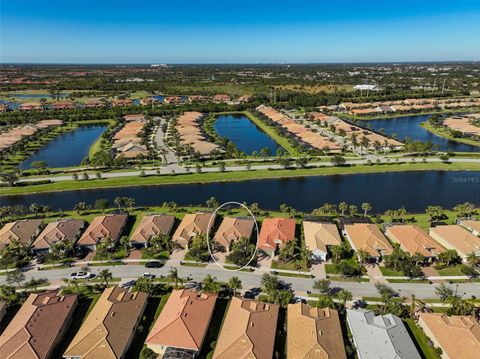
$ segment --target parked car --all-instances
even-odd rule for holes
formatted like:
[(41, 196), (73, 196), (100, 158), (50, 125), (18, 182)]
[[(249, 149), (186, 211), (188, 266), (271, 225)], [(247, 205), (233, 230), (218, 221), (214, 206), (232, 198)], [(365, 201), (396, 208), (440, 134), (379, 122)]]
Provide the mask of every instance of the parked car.
[(147, 262), (145, 265), (146, 268), (161, 268), (161, 263), (156, 261), (149, 261), (151, 262)]
[(156, 276), (150, 273), (147, 272), (142, 274), (142, 278), (153, 279), (156, 277)]
[(81, 272), (76, 272), (71, 274), (71, 278), (74, 279), (88, 279), (93, 277), (92, 273), (88, 272), (87, 272), (79, 271)]

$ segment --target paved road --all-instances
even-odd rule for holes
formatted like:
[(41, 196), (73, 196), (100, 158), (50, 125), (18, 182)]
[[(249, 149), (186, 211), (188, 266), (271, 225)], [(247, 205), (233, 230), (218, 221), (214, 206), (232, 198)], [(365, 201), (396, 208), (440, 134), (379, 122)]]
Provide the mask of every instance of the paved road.
[(163, 130), (163, 126), (167, 124), (167, 120), (164, 118), (160, 118), (156, 117), (155, 120), (158, 120), (158, 126), (156, 127), (156, 131), (154, 131), (153, 140), (156, 146), (157, 150), (159, 154), (166, 159), (167, 164), (172, 165), (177, 165), (178, 161), (177, 157), (171, 148), (166, 145), (164, 141), (165, 135)]
[[(72, 175), (62, 175), (60, 176), (50, 176), (30, 178), (23, 178), (18, 182), (27, 182), (43, 180), (50, 180), (56, 182), (61, 181), (72, 180)], [(172, 165), (164, 166), (159, 168), (160, 174), (171, 174), (173, 170), (177, 174), (187, 173), (186, 168), (178, 164), (170, 164)], [(130, 171), (106, 173), (102, 173), (102, 178), (113, 178), (137, 176), (141, 175), (139, 169), (134, 171)], [(251, 170), (279, 169), (283, 169), (283, 166), (276, 164), (263, 164), (259, 165), (252, 165)], [(453, 158), (448, 161), (459, 163), (480, 163), (480, 159), (474, 158), (457, 159)], [(239, 166), (226, 166), (225, 171), (245, 171), (245, 165), (241, 165)], [(365, 164), (369, 161), (365, 159), (360, 159), (358, 160), (348, 160), (347, 163), (353, 165)], [(328, 167), (334, 166), (329, 162), (311, 162), (308, 166), (318, 166), (320, 165)], [(211, 173), (220, 171), (218, 167), (203, 167), (201, 172), (207, 172)], [(437, 158), (427, 158), (426, 161), (430, 163), (438, 163), (442, 161)], [(156, 174), (156, 169), (154, 170), (144, 170), (145, 174), (150, 175)], [(403, 162), (411, 162), (413, 158), (405, 157), (400, 159)], [(382, 163), (387, 161), (383, 158), (378, 158)], [(417, 157), (415, 161), (419, 162), (420, 161)]]
[[(253, 272), (228, 271), (215, 265), (211, 265), (207, 268), (201, 267), (179, 266), (177, 261), (169, 261), (163, 268), (157, 269), (145, 268), (141, 265), (128, 265), (97, 267), (92, 267), (92, 273), (97, 273), (101, 270), (107, 268), (110, 270), (115, 278), (130, 279), (136, 278), (145, 272), (149, 272), (158, 276), (163, 275), (167, 275), (171, 266), (175, 266), (178, 270), (179, 276), (185, 278), (190, 275), (195, 281), (201, 281), (207, 273), (216, 277), (218, 281), (227, 282), (232, 276), (236, 276), (241, 279), (244, 290), (260, 287), (261, 276), (263, 273), (260, 269)], [(408, 297), (414, 294), (418, 298), (436, 298), (435, 291), (435, 285), (424, 283), (413, 284), (409, 283), (391, 283), (390, 285), (402, 295)], [(373, 283), (357, 282), (333, 282), (333, 286), (344, 288), (352, 292), (355, 297), (372, 296), (378, 296), (378, 293)], [(72, 268), (55, 270), (39, 271), (35, 269), (25, 272), (26, 280), (33, 278), (46, 278), (51, 282), (60, 281), (79, 269), (77, 266)], [(314, 279), (310, 279), (291, 277), (280, 277), (285, 281), (292, 284), (292, 288), (299, 294), (312, 290), (312, 286)], [(473, 295), (480, 298), (480, 285), (477, 283), (463, 283), (458, 285), (458, 293), (463, 294), (468, 298)], [(0, 283), (5, 284), (6, 276), (0, 276)]]

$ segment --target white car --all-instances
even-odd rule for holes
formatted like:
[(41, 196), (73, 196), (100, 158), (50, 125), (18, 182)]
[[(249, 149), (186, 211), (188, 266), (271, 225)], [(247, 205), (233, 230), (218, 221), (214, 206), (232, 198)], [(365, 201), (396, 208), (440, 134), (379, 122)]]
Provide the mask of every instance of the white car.
[(81, 272), (72, 273), (71, 276), (72, 279), (88, 279), (92, 277), (92, 274), (90, 272), (86, 272), (80, 271)]
[(156, 276), (150, 273), (146, 272), (147, 273), (143, 273), (142, 276), (144, 278), (150, 279), (154, 279), (155, 277)]

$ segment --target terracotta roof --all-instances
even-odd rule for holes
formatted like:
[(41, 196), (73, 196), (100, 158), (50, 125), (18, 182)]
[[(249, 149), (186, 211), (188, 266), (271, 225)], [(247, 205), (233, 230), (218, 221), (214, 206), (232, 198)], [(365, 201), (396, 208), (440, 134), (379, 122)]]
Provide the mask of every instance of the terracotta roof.
[(249, 218), (241, 218), (225, 217), (222, 222), (217, 231), (214, 237), (214, 240), (225, 247), (225, 248), (229, 248), (230, 244), (235, 241), (243, 237), (249, 239), (251, 238), (254, 225), (253, 219)]
[(306, 247), (311, 251), (319, 250), (327, 254), (327, 246), (337, 245), (341, 245), (341, 238), (336, 224), (332, 223), (322, 223), (306, 221), (303, 221), (303, 227), (304, 231), (305, 243)]
[(265, 250), (276, 250), (277, 244), (281, 248), (289, 241), (294, 240), (295, 236), (295, 220), (288, 218), (266, 218), (263, 222), (259, 236), (258, 247)]
[(436, 227), (430, 228), (430, 235), (447, 249), (455, 249), (461, 256), (465, 257), (474, 252), (480, 257), (480, 238), (474, 235), (466, 229), (456, 225), (442, 225)]
[(290, 359), (346, 359), (346, 355), (338, 312), (329, 308), (317, 308), (301, 303), (288, 305), (287, 318), (287, 357)]
[(171, 294), (148, 336), (145, 343), (154, 350), (158, 346), (170, 347), (186, 349), (197, 351), (201, 349), (214, 309), (217, 298), (216, 295), (201, 294), (186, 290), (174, 290)]
[(30, 295), (4, 331), (0, 337), (0, 358), (5, 359), (39, 359), (48, 358), (51, 354), (55, 346), (65, 333), (64, 326), (68, 321), (73, 313), (77, 303), (77, 295), (60, 296), (57, 291), (50, 291), (42, 293)]
[(453, 316), (449, 317), (447, 314), (435, 313), (419, 313), (419, 324), (424, 330), (428, 337), (438, 346), (442, 349), (443, 353), (451, 359), (458, 359), (477, 358), (480, 351), (480, 324), (471, 316)]
[(47, 225), (34, 242), (32, 248), (37, 250), (44, 249), (48, 249), (55, 244), (59, 242), (67, 240), (75, 244), (76, 240), (77, 240), (81, 230), (85, 225), (85, 221), (81, 220), (73, 219), (62, 219), (57, 221), (48, 223)]
[(115, 242), (120, 238), (121, 234), (126, 223), (128, 218), (128, 214), (110, 214), (108, 215), (95, 217), (91, 223), (81, 237), (77, 243), (79, 245), (95, 245), (99, 243), (103, 240), (108, 236)]
[(440, 244), (418, 227), (413, 225), (396, 225), (387, 228), (386, 234), (392, 241), (400, 244), (401, 249), (413, 255), (418, 253), (426, 257), (434, 257), (446, 250), (440, 245)]
[[(187, 244), (191, 238), (197, 235), (206, 235), (208, 227), (209, 221), (213, 214), (211, 213), (196, 213), (194, 214), (186, 214), (182, 220), (180, 224), (174, 234), (172, 240), (180, 244)], [(214, 217), (212, 220), (212, 224), (215, 219)]]
[(251, 300), (233, 297), (230, 303), (214, 352), (213, 359), (272, 359), (273, 355), (279, 309), (279, 306), (275, 304), (261, 303)]
[(153, 236), (157, 236), (164, 235), (169, 236), (173, 228), (175, 221), (175, 216), (169, 215), (149, 215), (142, 218), (140, 222), (135, 229), (130, 239), (132, 242), (141, 243), (147, 243), (149, 239)]
[(29, 246), (32, 242), (34, 237), (40, 229), (42, 223), (42, 219), (29, 219), (27, 220), (21, 220), (5, 224), (0, 231), (0, 249), (3, 248), (13, 241), (17, 241), (26, 246)]
[(471, 231), (475, 231), (479, 233), (480, 233), (480, 221), (478, 220), (461, 220), (459, 223), (461, 226)]
[(348, 238), (352, 246), (355, 251), (362, 250), (367, 251), (371, 257), (378, 257), (382, 255), (389, 255), (393, 252), (393, 248), (387, 239), (380, 230), (377, 225), (368, 223), (357, 223), (345, 225), (345, 230)]
[(75, 357), (80, 357), (83, 359), (116, 359), (123, 358), (129, 346), (131, 339), (135, 332), (139, 319), (142, 315), (147, 303), (147, 294), (139, 292), (130, 292), (126, 289), (115, 286), (105, 289), (101, 296), (73, 339), (63, 356), (68, 358)]

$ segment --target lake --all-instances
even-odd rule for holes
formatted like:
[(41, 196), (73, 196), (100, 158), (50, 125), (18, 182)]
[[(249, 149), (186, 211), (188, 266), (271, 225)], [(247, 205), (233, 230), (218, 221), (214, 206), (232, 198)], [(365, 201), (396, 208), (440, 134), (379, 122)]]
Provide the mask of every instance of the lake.
[(384, 133), (390, 136), (394, 134), (401, 140), (405, 139), (407, 137), (414, 140), (419, 140), (424, 142), (429, 141), (438, 145), (441, 151), (464, 152), (476, 152), (480, 151), (480, 147), (472, 146), (449, 140), (431, 133), (422, 127), (421, 128), (421, 123), (427, 121), (432, 115), (418, 115), (414, 116), (408, 116), (361, 121), (359, 122), (364, 126), (369, 126), (379, 133), (382, 128)]
[(255, 150), (257, 153), (264, 148), (269, 148), (272, 154), (276, 154), (277, 149), (281, 147), (270, 137), (260, 129), (247, 117), (243, 115), (221, 115), (217, 117), (214, 127), (218, 134), (222, 137), (227, 138), (233, 142), (234, 142), (238, 149), (250, 156)]
[(93, 144), (106, 129), (107, 125), (83, 125), (74, 130), (63, 133), (42, 147), (37, 151), (24, 160), (20, 166), (21, 169), (30, 169), (33, 161), (45, 161), (50, 168), (65, 167), (75, 166), (80, 164), (84, 158), (88, 156), (89, 150)]
[(466, 201), (480, 205), (480, 172), (461, 171), (457, 172), (444, 172), (438, 171), (422, 172), (409, 172), (343, 175), (245, 181), (241, 182), (153, 186), (144, 186), (121, 188), (82, 190), (46, 193), (18, 196), (5, 196), (0, 198), (1, 206), (27, 205), (34, 203), (49, 205), (55, 209), (71, 209), (77, 203), (83, 201), (93, 205), (96, 199), (101, 198), (108, 199), (111, 206), (115, 197), (133, 197), (138, 205), (160, 205), (164, 202), (173, 201), (180, 205), (201, 204), (214, 195), (221, 202), (232, 201), (252, 203), (257, 202), (261, 208), (276, 209), (283, 203), (302, 211), (309, 212), (327, 203), (337, 204), (343, 201), (360, 207), (363, 202), (370, 202), (373, 207), (373, 213), (382, 213), (388, 209), (397, 209), (404, 205), (409, 212), (423, 212), (428, 205), (438, 205), (449, 208)]

